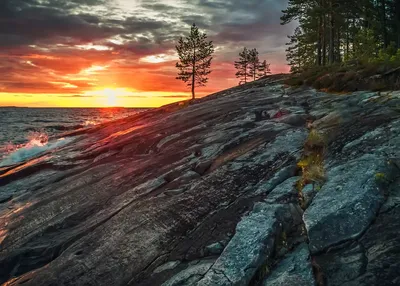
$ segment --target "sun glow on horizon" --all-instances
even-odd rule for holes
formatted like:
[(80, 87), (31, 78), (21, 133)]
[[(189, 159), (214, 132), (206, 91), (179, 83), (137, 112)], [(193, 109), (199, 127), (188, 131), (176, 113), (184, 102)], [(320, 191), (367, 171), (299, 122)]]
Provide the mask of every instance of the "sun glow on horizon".
[(125, 88), (107, 88), (109, 87), (98, 90), (85, 92), (86, 97), (87, 96), (97, 97), (99, 102), (100, 106), (109, 107), (124, 106), (124, 98), (128, 97), (133, 95), (133, 92), (130, 91)]
[(0, 92), (0, 106), (40, 107), (120, 107), (141, 107), (145, 108), (152, 107), (157, 107), (174, 102), (188, 99), (190, 97), (189, 93), (138, 91), (133, 89), (113, 87), (105, 87), (88, 91), (79, 94), (46, 94), (8, 93)]
[(101, 102), (101, 105), (107, 107), (114, 107), (118, 106), (119, 100), (121, 98), (117, 97), (123, 94), (122, 89), (110, 88), (103, 88), (105, 89), (95, 91), (94, 90), (93, 95), (97, 96)]

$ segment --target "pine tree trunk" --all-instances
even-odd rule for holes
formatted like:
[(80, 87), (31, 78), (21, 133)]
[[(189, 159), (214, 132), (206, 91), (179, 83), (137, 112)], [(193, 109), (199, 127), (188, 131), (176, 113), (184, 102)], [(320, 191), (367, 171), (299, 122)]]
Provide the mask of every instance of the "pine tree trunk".
[(325, 66), (326, 66), (326, 16), (324, 13), (323, 18), (323, 33), (322, 38), (323, 36), (322, 43), (322, 65)]
[(370, 26), (370, 18), (369, 9), (369, 5), (366, 5), (365, 8), (365, 15), (364, 28), (367, 28), (367, 30)]
[(336, 57), (336, 61), (340, 63), (341, 61), (341, 36), (340, 29), (337, 29), (337, 44)]
[(348, 61), (349, 57), (349, 40), (350, 42), (349, 37), (349, 20), (347, 17), (346, 22), (346, 58)]
[(247, 67), (248, 69), (247, 65), (247, 63), (244, 68), (244, 82), (246, 85), (247, 81)]
[(191, 89), (192, 95), (192, 99), (195, 99), (195, 76), (196, 68), (195, 70), (196, 62), (196, 46), (193, 42), (194, 47), (193, 48), (193, 57), (192, 66), (193, 64), (192, 71), (192, 84)]
[(192, 82), (192, 86), (191, 90), (192, 94), (192, 99), (195, 99), (195, 88), (194, 84), (195, 84), (194, 76), (193, 74)]
[(400, 47), (400, 0), (396, 0), (395, 5), (395, 22), (396, 30), (397, 40), (396, 38), (397, 49), (399, 49)]
[(333, 0), (330, 0), (330, 26), (329, 45), (329, 63), (332, 64), (334, 63), (335, 57), (334, 48), (335, 50), (334, 39), (335, 35), (334, 30), (334, 24), (333, 5)]
[(356, 20), (357, 19), (353, 18), (353, 27), (352, 42), (353, 40), (352, 45), (353, 54), (354, 58), (356, 54), (356, 41), (355, 43), (356, 34), (354, 30)]
[(322, 46), (322, 16), (319, 16), (318, 25), (318, 33), (317, 50), (317, 65), (320, 66), (321, 66), (322, 60), (322, 50), (321, 52)]
[(388, 37), (387, 29), (386, 4), (386, 0), (381, 0), (381, 5), (382, 29), (383, 34), (384, 48), (387, 48), (389, 44)]

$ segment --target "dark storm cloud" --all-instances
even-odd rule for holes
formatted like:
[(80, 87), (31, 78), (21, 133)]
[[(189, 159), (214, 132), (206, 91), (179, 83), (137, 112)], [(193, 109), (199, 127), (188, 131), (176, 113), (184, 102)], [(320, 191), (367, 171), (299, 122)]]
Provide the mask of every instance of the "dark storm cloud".
[(134, 16), (136, 17), (127, 17), (125, 21), (121, 23), (124, 27), (127, 32), (140, 33), (147, 31), (152, 31), (164, 28), (165, 29), (169, 28), (169, 23), (165, 21), (157, 20)]
[(199, 5), (204, 8), (204, 11), (210, 13), (212, 23), (210, 27), (216, 34), (215, 38), (222, 43), (256, 41), (260, 42), (267, 37), (279, 35), (282, 38), (286, 39), (286, 35), (291, 32), (291, 28), (282, 27), (280, 24), (281, 11), (286, 7), (288, 1), (276, 0), (260, 0), (246, 1), (236, 0), (224, 1), (200, 0)]
[[(181, 8), (153, 1), (142, 1), (140, 5), (141, 10), (136, 15), (117, 19), (109, 16), (113, 13), (118, 14), (122, 11), (110, 9), (108, 13), (100, 12), (90, 15), (85, 7), (104, 5), (113, 1), (97, 0), (75, 0), (71, 1), (57, 0), (40, 1), (36, 0), (2, 0), (0, 6), (0, 47), (39, 44), (61, 44), (74, 45), (102, 41), (118, 35), (131, 40), (126, 43), (126, 51), (146, 50), (150, 52), (158, 46), (166, 48), (173, 48), (172, 42), (181, 35), (187, 33), (188, 26), (195, 22), (201, 29), (206, 29), (216, 43), (226, 44), (232, 42), (259, 41), (265, 37), (278, 34), (285, 38), (287, 33), (282, 33), (282, 28), (279, 24), (280, 11), (286, 7), (286, 1), (276, 0), (255, 0), (251, 1), (233, 0), (200, 0), (196, 2), (187, 0)], [(146, 17), (146, 12), (160, 13), (160, 17)], [(170, 21), (172, 19), (179, 20), (174, 22)], [(138, 48), (132, 48), (135, 44)]]
[[(70, 14), (70, 8), (71, 10), (75, 2), (71, 2), (67, 5), (60, 1), (51, 1), (39, 5), (37, 1), (31, 0), (18, 1), (5, 0), (2, 14), (0, 18), (0, 46), (27, 45), (41, 43), (84, 43), (107, 38), (108, 37), (120, 33), (123, 29), (114, 25), (99, 25), (103, 20), (93, 15), (83, 14)], [(94, 0), (90, 1), (86, 0), (85, 3), (93, 3)]]
[(184, 23), (188, 25), (192, 25), (194, 23), (203, 29), (212, 29), (211, 23), (210, 23), (208, 19), (201, 15), (184, 15), (180, 17), (180, 20)]

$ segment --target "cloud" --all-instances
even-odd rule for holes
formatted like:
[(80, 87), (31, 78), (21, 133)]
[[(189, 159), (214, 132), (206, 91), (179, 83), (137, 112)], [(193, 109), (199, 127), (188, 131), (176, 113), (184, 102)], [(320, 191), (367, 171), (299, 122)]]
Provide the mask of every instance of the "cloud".
[[(177, 1), (122, 0), (0, 0), (0, 71), (3, 75), (0, 79), (0, 92), (64, 93), (69, 97), (76, 97), (94, 88), (109, 86), (116, 86), (141, 91), (166, 91), (180, 93), (189, 91), (184, 84), (176, 80), (175, 60), (170, 60), (175, 56), (174, 49), (178, 38), (188, 34), (191, 23), (196, 23), (209, 37), (217, 48), (213, 64), (213, 70), (209, 85), (201, 92), (213, 92), (236, 84), (235, 71), (232, 64), (240, 50), (245, 46), (258, 48), (261, 58), (266, 58), (271, 64), (272, 71), (287, 71), (284, 52), (287, 35), (292, 33), (293, 26), (280, 26), (280, 11), (286, 8), (287, 0), (183, 0)], [(151, 63), (151, 57), (166, 59), (158, 62)], [(150, 56), (150, 61), (143, 60)]]

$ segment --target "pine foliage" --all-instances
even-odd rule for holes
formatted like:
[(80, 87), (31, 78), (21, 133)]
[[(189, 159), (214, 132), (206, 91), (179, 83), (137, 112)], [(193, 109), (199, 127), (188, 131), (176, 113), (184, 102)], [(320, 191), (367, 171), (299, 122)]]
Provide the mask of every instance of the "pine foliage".
[(195, 87), (207, 85), (208, 80), (208, 76), (211, 72), (211, 63), (213, 58), (214, 48), (212, 41), (207, 41), (207, 37), (205, 33), (201, 33), (196, 25), (193, 23), (189, 36), (185, 38), (180, 38), (176, 47), (179, 58), (179, 62), (176, 63), (176, 66), (179, 71), (176, 79), (182, 80), (184, 82), (192, 89), (192, 98), (195, 99)]
[(234, 62), (235, 68), (237, 69), (236, 76), (240, 80), (238, 85), (244, 84), (252, 80), (252, 81), (256, 80), (261, 77), (271, 74), (270, 68), (270, 64), (267, 63), (266, 60), (260, 62), (259, 56), (259, 52), (255, 48), (250, 50), (244, 46), (244, 50), (239, 53), (239, 60)]
[(281, 19), (281, 24), (285, 25), (291, 22), (298, 22), (299, 26), (289, 38), (287, 53), (287, 59), (293, 72), (298, 72), (313, 66), (321, 66), (358, 61), (365, 62), (372, 62), (383, 59), (395, 61), (397, 52), (400, 48), (400, 0), (362, 0), (356, 1), (334, 0), (288, 0), (288, 8), (284, 10)]

